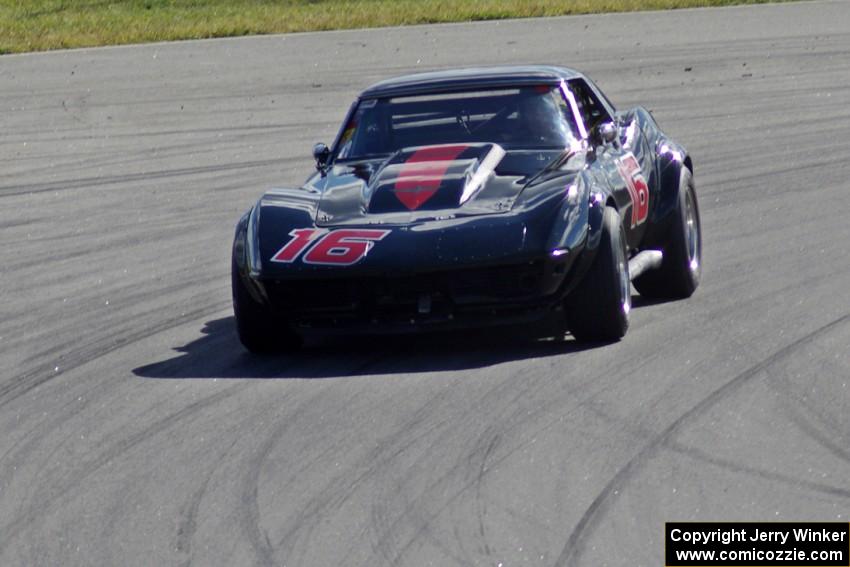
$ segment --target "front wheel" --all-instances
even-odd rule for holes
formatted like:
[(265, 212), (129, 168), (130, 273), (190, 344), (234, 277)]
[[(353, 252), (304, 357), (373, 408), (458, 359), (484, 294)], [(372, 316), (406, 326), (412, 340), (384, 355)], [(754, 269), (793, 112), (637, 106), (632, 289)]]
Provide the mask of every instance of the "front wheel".
[(256, 354), (268, 354), (296, 350), (301, 346), (301, 338), (289, 326), (286, 321), (276, 320), (269, 311), (268, 307), (256, 301), (247, 290), (235, 261), (232, 264), (232, 292), (234, 313), (238, 335), (241, 343), (250, 352)]
[(567, 310), (568, 328), (576, 340), (613, 342), (622, 338), (628, 329), (631, 304), (631, 291), (627, 257), (625, 233), (618, 212), (613, 207), (606, 207), (603, 213), (601, 238), (596, 256), (589, 270), (577, 287), (567, 298)]
[(692, 173), (688, 168), (683, 166), (680, 178), (679, 197), (672, 221), (669, 237), (663, 248), (663, 260), (661, 266), (643, 274), (634, 281), (635, 288), (643, 296), (651, 298), (676, 299), (683, 299), (691, 296), (699, 285), (702, 266), (702, 250), (700, 217)]

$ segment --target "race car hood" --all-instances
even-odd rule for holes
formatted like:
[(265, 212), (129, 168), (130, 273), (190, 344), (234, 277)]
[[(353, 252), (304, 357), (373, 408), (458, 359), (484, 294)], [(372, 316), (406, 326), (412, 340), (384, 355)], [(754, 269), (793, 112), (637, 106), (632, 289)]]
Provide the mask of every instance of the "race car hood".
[(496, 143), (434, 145), (401, 149), (383, 160), (368, 160), (334, 165), (327, 173), (324, 188), (317, 210), (316, 225), (323, 226), (378, 224), (402, 224), (428, 220), (501, 213), (510, 209), (530, 178), (561, 152), (555, 151), (537, 151), (507, 152)]
[[(557, 150), (518, 150), (506, 152), (489, 173), (488, 157), (502, 153), (484, 143), (468, 150), (435, 148), (425, 161), (439, 163), (422, 169), (401, 170), (415, 150), (405, 150), (383, 159), (336, 165), (331, 170), (313, 175), (302, 188), (281, 188), (268, 191), (245, 219), (242, 241), (250, 271), (265, 278), (296, 277), (346, 268), (345, 273), (380, 274), (402, 270), (439, 270), (454, 266), (524, 262), (558, 248), (572, 248), (586, 236), (586, 172), (580, 155), (571, 160), (568, 153)], [(395, 189), (404, 182), (409, 170), (420, 186), (437, 185), (432, 195), (396, 195)], [(453, 153), (453, 159), (433, 159)], [(334, 244), (338, 238), (355, 238)]]

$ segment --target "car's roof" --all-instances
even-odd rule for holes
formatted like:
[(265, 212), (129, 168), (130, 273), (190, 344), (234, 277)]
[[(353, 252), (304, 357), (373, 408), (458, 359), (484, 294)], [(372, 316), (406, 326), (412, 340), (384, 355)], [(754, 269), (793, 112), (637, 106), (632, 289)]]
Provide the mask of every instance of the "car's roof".
[(469, 68), (413, 74), (381, 81), (371, 86), (361, 93), (361, 98), (373, 98), (445, 92), (478, 88), (487, 88), (539, 84), (558, 84), (562, 80), (568, 80), (581, 77), (580, 73), (574, 70), (562, 67), (538, 65), (527, 65), (525, 66), (504, 66)]

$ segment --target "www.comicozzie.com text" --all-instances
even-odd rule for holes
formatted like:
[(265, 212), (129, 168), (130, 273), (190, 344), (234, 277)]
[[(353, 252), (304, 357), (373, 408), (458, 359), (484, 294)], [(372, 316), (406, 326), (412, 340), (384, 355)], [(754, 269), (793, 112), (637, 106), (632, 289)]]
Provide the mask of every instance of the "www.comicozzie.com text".
[(776, 542), (785, 545), (793, 536), (792, 542), (841, 542), (846, 541), (847, 532), (843, 531), (826, 529), (814, 530), (810, 528), (778, 529), (766, 530), (758, 528), (719, 529), (707, 531), (701, 530), (692, 531), (678, 528), (674, 528), (670, 533), (670, 540), (677, 542), (681, 541), (697, 544), (719, 544), (727, 545), (733, 542)]

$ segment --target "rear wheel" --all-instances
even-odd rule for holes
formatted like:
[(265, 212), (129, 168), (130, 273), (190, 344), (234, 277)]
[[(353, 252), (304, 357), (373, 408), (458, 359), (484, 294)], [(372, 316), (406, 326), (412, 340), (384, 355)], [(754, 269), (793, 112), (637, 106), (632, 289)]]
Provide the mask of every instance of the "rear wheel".
[(256, 301), (249, 293), (234, 261), (232, 267), (232, 291), (234, 312), (239, 340), (247, 350), (256, 354), (268, 354), (296, 350), (301, 346), (301, 338), (289, 326), (287, 322), (271, 316), (268, 307)]
[(701, 275), (701, 230), (698, 206), (692, 173), (687, 167), (682, 167), (678, 203), (670, 229), (669, 237), (663, 248), (663, 263), (656, 269), (650, 270), (634, 280), (635, 289), (644, 297), (655, 298), (680, 299), (690, 297), (698, 287)]
[(591, 267), (578, 286), (567, 298), (568, 327), (572, 335), (579, 341), (616, 341), (623, 337), (628, 329), (631, 304), (631, 293), (626, 246), (625, 233), (618, 213), (613, 207), (606, 207), (603, 213), (602, 233), (598, 251)]

